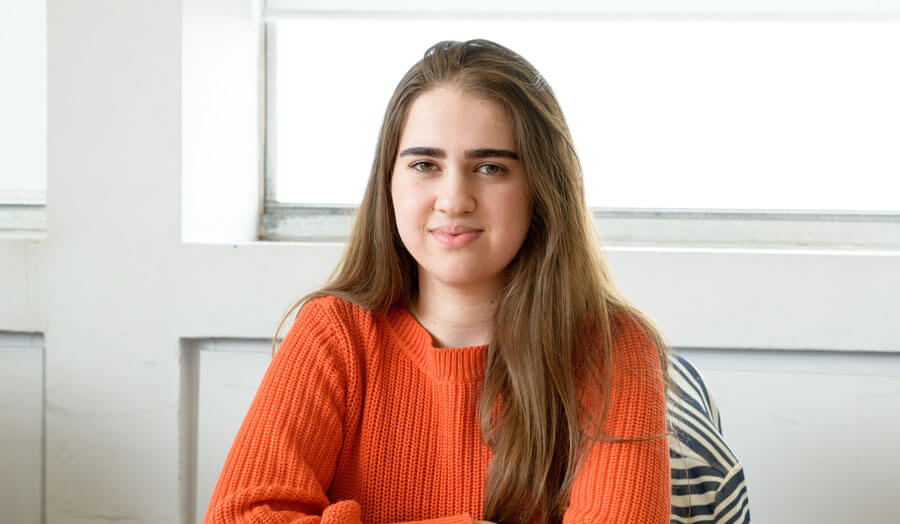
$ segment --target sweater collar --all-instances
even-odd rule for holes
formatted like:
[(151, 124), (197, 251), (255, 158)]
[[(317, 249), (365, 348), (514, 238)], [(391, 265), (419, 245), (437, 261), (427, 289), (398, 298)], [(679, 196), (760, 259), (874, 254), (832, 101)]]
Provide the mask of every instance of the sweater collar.
[(404, 306), (395, 306), (388, 312), (387, 321), (399, 344), (412, 360), (426, 375), (439, 381), (460, 382), (472, 382), (482, 380), (484, 376), (488, 345), (473, 346), (454, 348), (438, 348), (434, 346), (433, 337)]

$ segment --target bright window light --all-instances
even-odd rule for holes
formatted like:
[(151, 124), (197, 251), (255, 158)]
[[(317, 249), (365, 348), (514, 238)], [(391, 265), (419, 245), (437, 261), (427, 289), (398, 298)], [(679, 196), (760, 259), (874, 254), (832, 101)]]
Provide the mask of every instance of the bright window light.
[(443, 20), (315, 17), (276, 21), (273, 116), (275, 196), (277, 202), (312, 204), (358, 204), (370, 170), (382, 114), (397, 82), (430, 45), (440, 40), (491, 39), (521, 53), (544, 74), (562, 105), (584, 168), (586, 196), (592, 207), (870, 211), (900, 211), (900, 68), (895, 67), (900, 41), (900, 22), (893, 20), (514, 20)]

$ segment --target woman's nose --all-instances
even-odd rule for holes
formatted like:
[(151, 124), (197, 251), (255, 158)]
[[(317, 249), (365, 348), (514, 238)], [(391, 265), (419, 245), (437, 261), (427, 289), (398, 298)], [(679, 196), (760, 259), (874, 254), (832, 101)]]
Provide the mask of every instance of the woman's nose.
[(466, 172), (457, 168), (445, 170), (441, 182), (437, 187), (438, 192), (435, 199), (435, 210), (451, 215), (458, 215), (473, 212), (476, 205), (474, 188)]

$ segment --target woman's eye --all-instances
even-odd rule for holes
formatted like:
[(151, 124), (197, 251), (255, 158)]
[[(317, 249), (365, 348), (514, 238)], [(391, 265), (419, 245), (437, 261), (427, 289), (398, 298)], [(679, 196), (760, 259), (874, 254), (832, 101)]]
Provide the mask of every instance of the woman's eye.
[(435, 164), (431, 162), (425, 161), (419, 161), (412, 164), (411, 167), (416, 170), (422, 172), (429, 172), (435, 170), (436, 168)]
[(497, 175), (501, 174), (506, 170), (504, 167), (494, 164), (484, 164), (478, 168), (478, 171), (490, 175)]

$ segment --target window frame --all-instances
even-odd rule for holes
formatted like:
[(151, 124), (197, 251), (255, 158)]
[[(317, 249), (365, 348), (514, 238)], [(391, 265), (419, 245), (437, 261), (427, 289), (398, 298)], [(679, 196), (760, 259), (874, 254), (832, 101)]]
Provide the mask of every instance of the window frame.
[(45, 237), (47, 228), (46, 193), (42, 191), (32, 192), (0, 192), (0, 237), (5, 238), (41, 239)]
[[(900, 212), (864, 212), (745, 209), (592, 208), (595, 223), (606, 246), (729, 247), (900, 251)], [(264, 124), (261, 213), (259, 225), (259, 241), (345, 242), (352, 228), (357, 205), (298, 204), (275, 201), (275, 107), (277, 103), (275, 88), (276, 27), (270, 22), (289, 17), (331, 17), (376, 18), (391, 17), (480, 16), (509, 17), (511, 13), (488, 2), (470, 2), (461, 10), (449, 10), (436, 3), (421, 3), (411, 10), (400, 0), (372, 5), (357, 1), (320, 2), (307, 0), (267, 0), (261, 21), (263, 33), (260, 71), (263, 86)], [(779, 5), (757, 7), (741, 0), (732, 0), (712, 8), (702, 2), (682, 4), (677, 8), (661, 6), (651, 0), (630, 4), (629, 9), (616, 5), (593, 5), (575, 0), (564, 0), (553, 4), (553, 17), (644, 18), (708, 19), (712, 18), (765, 19), (900, 19), (900, 1), (886, 6), (879, 2), (854, 3), (842, 2), (827, 9), (814, 3), (792, 0)], [(529, 0), (517, 6), (514, 16), (530, 18), (549, 15), (545, 3)]]

